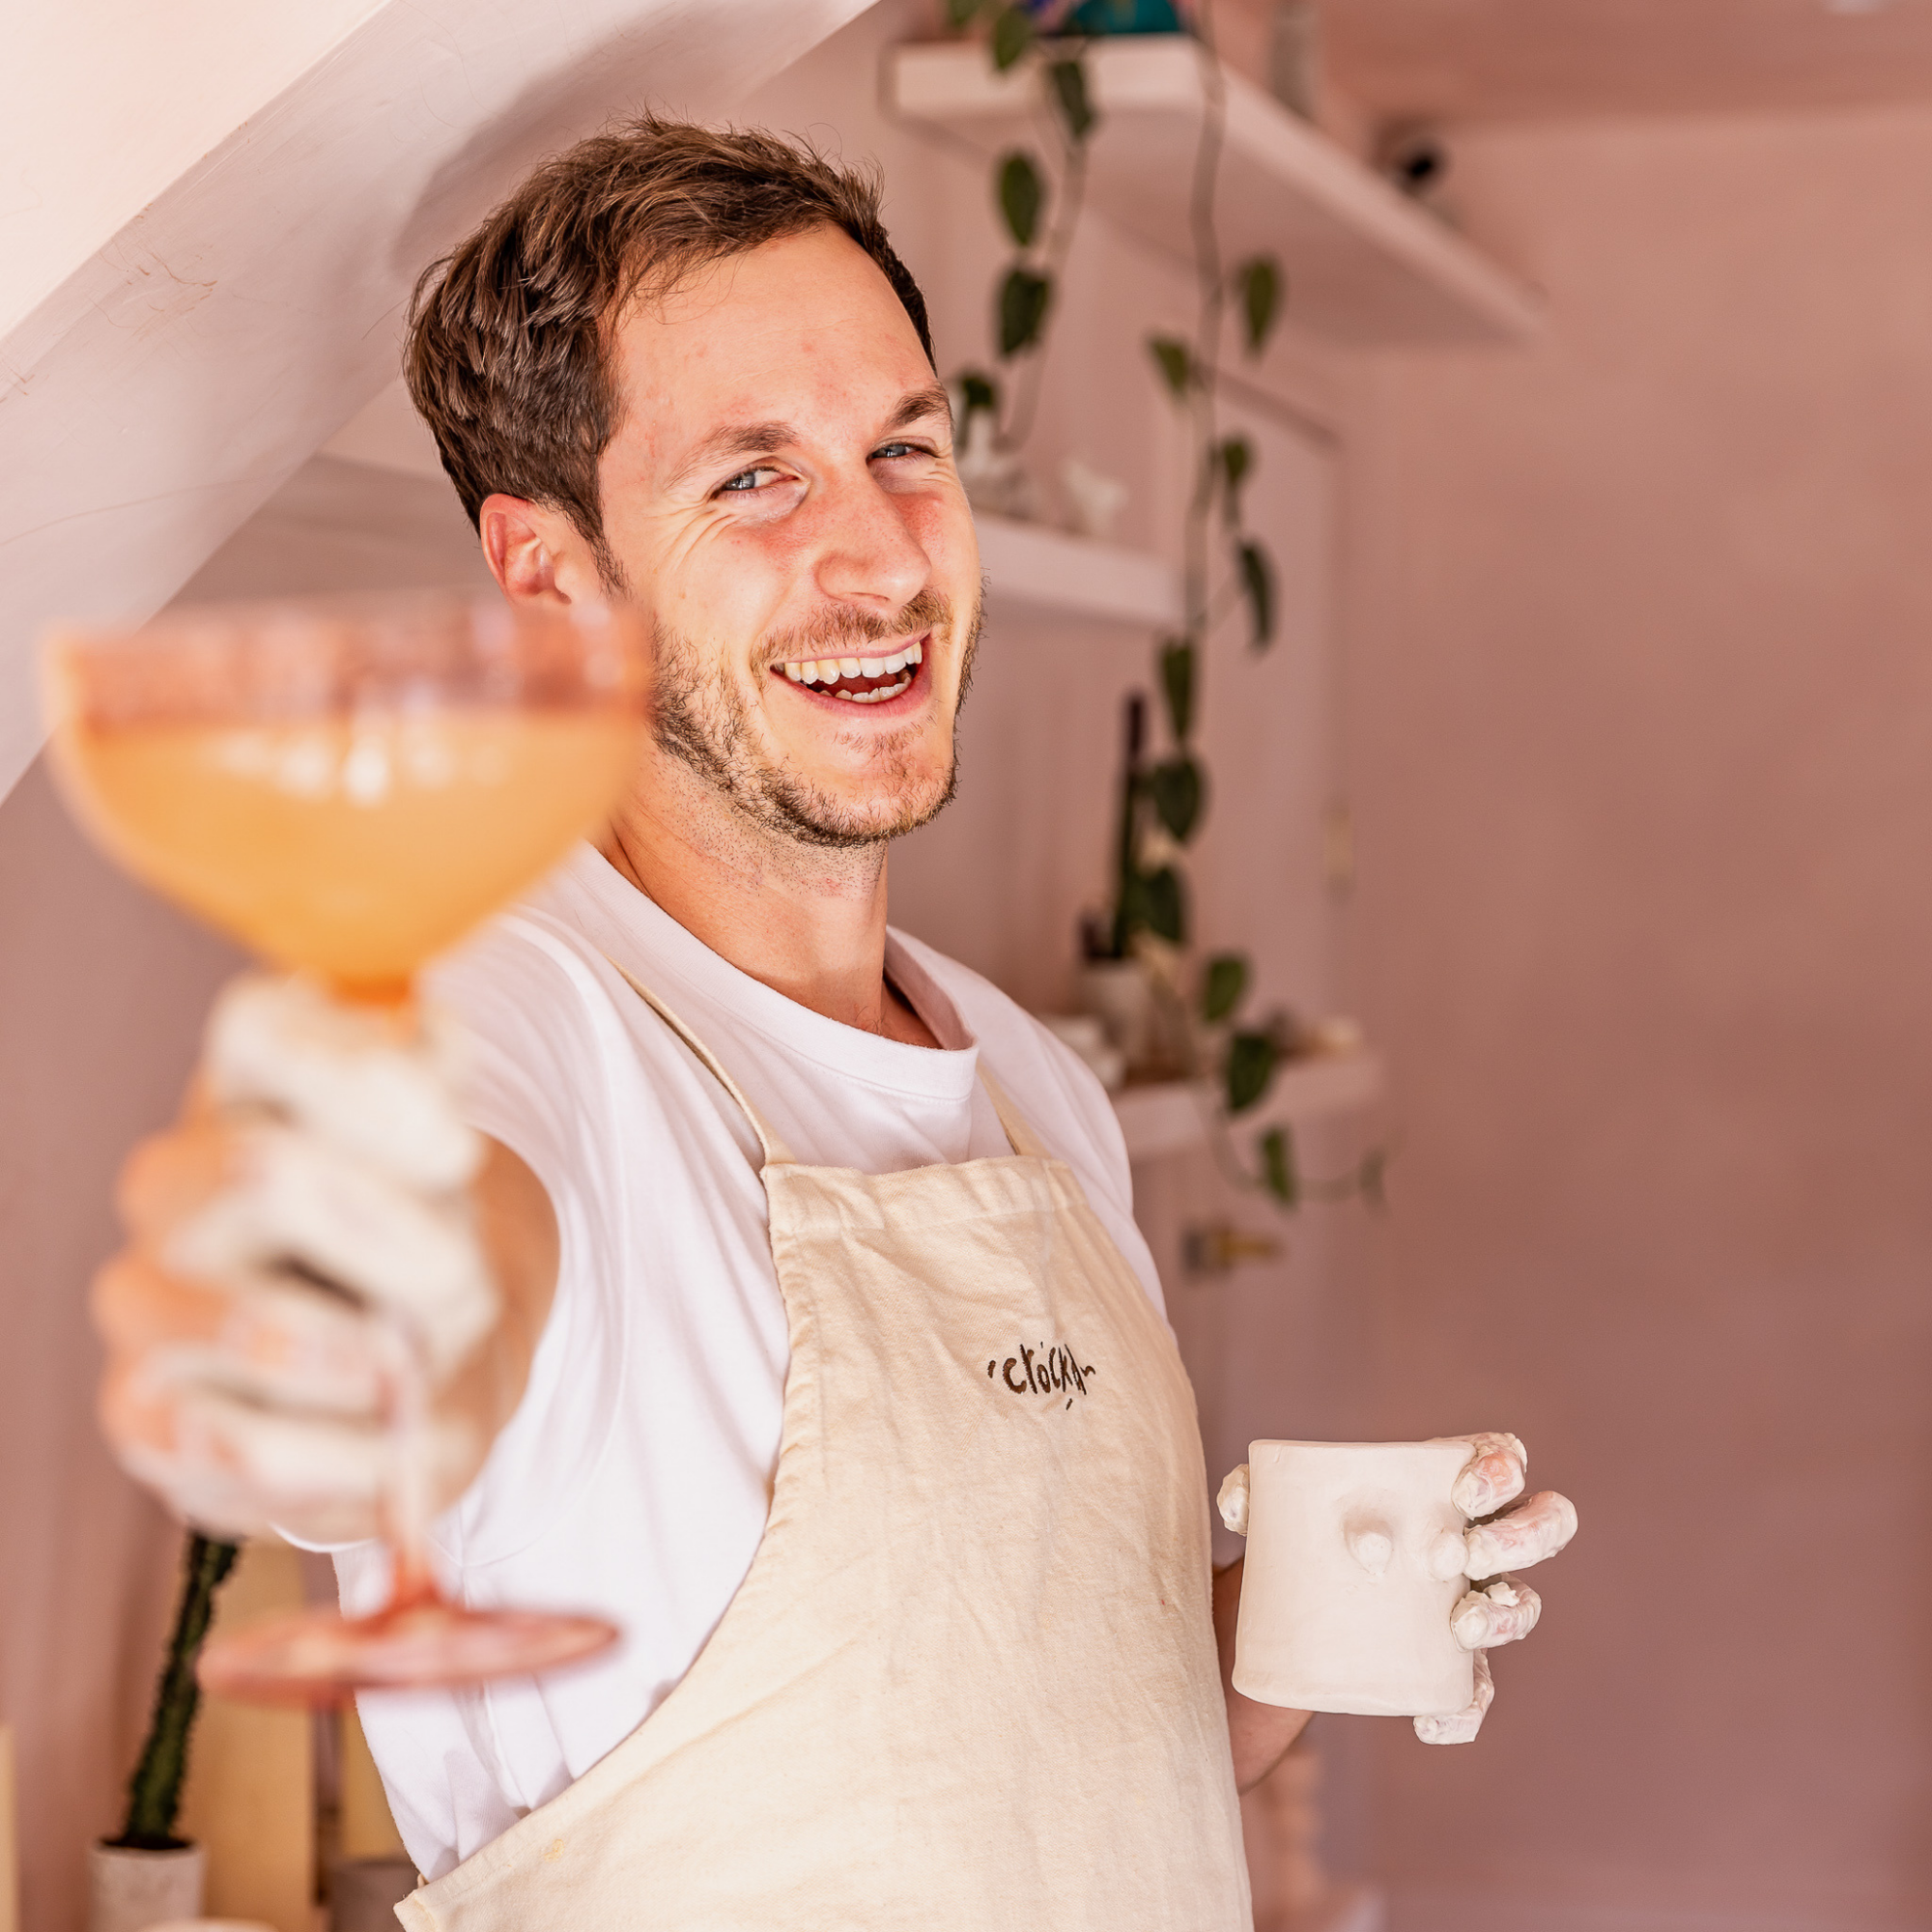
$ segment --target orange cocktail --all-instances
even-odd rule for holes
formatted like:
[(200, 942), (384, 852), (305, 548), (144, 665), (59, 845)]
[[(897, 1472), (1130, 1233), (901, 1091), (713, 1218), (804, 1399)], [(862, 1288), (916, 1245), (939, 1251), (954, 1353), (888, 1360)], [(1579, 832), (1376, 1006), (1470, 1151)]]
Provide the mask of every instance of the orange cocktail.
[(61, 735), (59, 756), (71, 785), (104, 842), (132, 873), (279, 964), (315, 970), (350, 993), (402, 991), (415, 969), (546, 868), (608, 810), (638, 756), (636, 719), (617, 711), (474, 709), (259, 723), (193, 722), (74, 727)]
[[(429, 593), (377, 600), (215, 607), (173, 613), (141, 631), (72, 633), (54, 639), (48, 654), (56, 767), (80, 816), (130, 872), (281, 966), (319, 975), (342, 997), (393, 1007), (398, 1026), (412, 1026), (411, 984), (417, 968), (536, 880), (617, 803), (642, 746), (647, 664), (639, 618), (615, 610), (513, 611), (498, 601)], [(435, 1592), (426, 1557), (421, 1431), (427, 1396), (413, 1338), (402, 1332), (388, 1407), (400, 1453), (387, 1514), (397, 1577), (389, 1608), (360, 1620), (313, 1611), (244, 1630), (209, 1646), (201, 1680), (229, 1694), (302, 1702), (331, 1702), (358, 1688), (453, 1682), (546, 1669), (601, 1649), (616, 1633), (597, 1617), (456, 1607)]]

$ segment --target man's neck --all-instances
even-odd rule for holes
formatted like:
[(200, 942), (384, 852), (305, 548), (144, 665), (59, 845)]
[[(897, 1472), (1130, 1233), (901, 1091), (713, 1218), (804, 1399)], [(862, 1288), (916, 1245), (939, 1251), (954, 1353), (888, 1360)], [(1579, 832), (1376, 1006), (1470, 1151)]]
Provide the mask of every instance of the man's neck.
[(605, 859), (673, 920), (740, 970), (808, 1009), (848, 1026), (910, 1043), (936, 1047), (937, 1041), (910, 1007), (891, 993), (884, 976), (888, 869), (884, 842), (854, 847), (820, 846), (785, 838), (754, 824), (674, 760), (657, 756), (597, 843)]

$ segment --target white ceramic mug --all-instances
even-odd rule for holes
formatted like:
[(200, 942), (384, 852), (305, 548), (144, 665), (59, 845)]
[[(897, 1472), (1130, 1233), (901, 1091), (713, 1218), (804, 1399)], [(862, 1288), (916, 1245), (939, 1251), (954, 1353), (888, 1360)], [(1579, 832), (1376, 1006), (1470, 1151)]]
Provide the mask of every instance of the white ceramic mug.
[[(1473, 1697), (1473, 1658), (1453, 1637), (1450, 1613), (1466, 1588), (1465, 1519), (1450, 1492), (1471, 1451), (1463, 1440), (1397, 1443), (1253, 1442), (1246, 1470), (1245, 1527), (1247, 1546), (1237, 1625), (1234, 1687), (1258, 1701), (1300, 1710), (1397, 1716), (1447, 1715), (1465, 1709)], [(1240, 1529), (1240, 1470), (1223, 1485), (1223, 1515)]]

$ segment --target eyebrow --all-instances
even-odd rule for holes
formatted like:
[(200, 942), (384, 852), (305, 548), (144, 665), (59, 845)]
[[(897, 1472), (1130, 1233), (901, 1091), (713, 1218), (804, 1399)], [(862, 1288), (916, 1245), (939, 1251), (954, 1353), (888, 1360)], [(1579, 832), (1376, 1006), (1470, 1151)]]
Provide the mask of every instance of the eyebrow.
[[(760, 422), (727, 425), (714, 432), (697, 445), (678, 470), (676, 481), (680, 484), (701, 470), (726, 461), (765, 454), (802, 439), (794, 424), (775, 419)], [(932, 415), (951, 417), (951, 397), (943, 385), (933, 384), (905, 394), (892, 410), (881, 429), (884, 438)]]

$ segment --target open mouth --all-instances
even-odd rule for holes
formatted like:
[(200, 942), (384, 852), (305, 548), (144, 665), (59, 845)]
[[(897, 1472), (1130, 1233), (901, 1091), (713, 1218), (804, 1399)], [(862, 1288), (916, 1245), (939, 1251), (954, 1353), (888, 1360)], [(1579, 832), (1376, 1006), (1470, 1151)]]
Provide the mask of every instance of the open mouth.
[(881, 655), (811, 659), (782, 663), (772, 668), (791, 682), (811, 687), (820, 695), (855, 703), (871, 704), (896, 698), (912, 687), (923, 659), (923, 638)]

